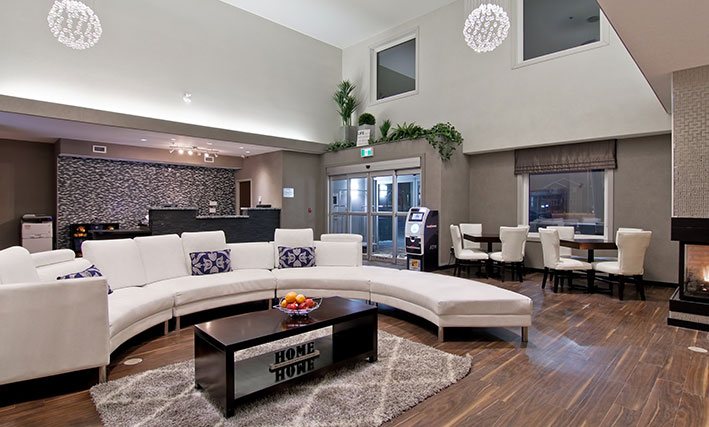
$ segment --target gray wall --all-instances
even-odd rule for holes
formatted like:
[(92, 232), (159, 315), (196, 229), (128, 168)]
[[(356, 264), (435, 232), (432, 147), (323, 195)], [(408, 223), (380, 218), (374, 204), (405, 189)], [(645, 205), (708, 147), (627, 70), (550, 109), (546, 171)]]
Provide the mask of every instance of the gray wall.
[[(677, 280), (678, 247), (669, 236), (671, 200), (671, 145), (670, 134), (619, 140), (617, 145), (618, 167), (614, 175), (614, 232), (620, 227), (638, 227), (653, 231), (653, 239), (646, 255), (646, 278), (650, 280), (673, 283)], [(514, 173), (514, 150), (468, 156), (470, 184), (470, 209), (469, 222), (483, 223), (483, 232), (494, 232), (502, 225), (517, 225), (518, 199), (517, 179)], [(540, 243), (530, 241), (527, 246), (526, 263), (528, 267), (543, 268), (543, 263)], [(601, 252), (596, 255), (615, 255), (611, 252), (606, 254)]]
[(250, 157), (244, 159), (242, 169), (236, 172), (235, 179), (239, 181), (244, 180), (251, 180), (252, 204), (255, 207), (260, 196), (262, 200), (262, 204), (269, 204), (276, 208), (282, 208), (283, 160), (283, 152), (279, 151)]
[(179, 207), (196, 207), (201, 215), (209, 215), (209, 201), (218, 201), (216, 215), (233, 215), (235, 211), (234, 171), (229, 169), (206, 168), (190, 166), (182, 166), (71, 157), (59, 157), (57, 164), (57, 247), (68, 247), (68, 226), (73, 223), (96, 222), (119, 222), (122, 228), (135, 228), (148, 212), (149, 208), (166, 204), (173, 204)]
[[(517, 7), (508, 7), (512, 24), (508, 39), (492, 52), (477, 55), (465, 44), (461, 31), (466, 15), (466, 1), (458, 0), (347, 48), (343, 49), (343, 78), (356, 82), (361, 91), (361, 102), (358, 113), (367, 111), (375, 115), (380, 123), (388, 117), (393, 123), (414, 122), (427, 127), (441, 121), (451, 121), (465, 136), (463, 151), (470, 154), (577, 141), (606, 139), (669, 132), (672, 122), (616, 33), (610, 27), (608, 44), (592, 49), (521, 67), (514, 67), (517, 44)], [(378, 104), (372, 96), (370, 60), (371, 48), (396, 39), (415, 30), (418, 30), (418, 92), (414, 95)], [(518, 2), (507, 2), (511, 6)]]
[(321, 206), (319, 202), (325, 197), (321, 177), (321, 156), (317, 155), (289, 152), (283, 152), (283, 187), (294, 188), (294, 198), (282, 198), (281, 226), (285, 228), (313, 228), (317, 237), (326, 231), (321, 226), (319, 218), (322, 214)]
[(28, 213), (47, 214), (55, 216), (56, 210), (55, 186), (56, 168), (55, 144), (16, 141), (0, 140), (0, 249), (20, 244), (20, 217)]

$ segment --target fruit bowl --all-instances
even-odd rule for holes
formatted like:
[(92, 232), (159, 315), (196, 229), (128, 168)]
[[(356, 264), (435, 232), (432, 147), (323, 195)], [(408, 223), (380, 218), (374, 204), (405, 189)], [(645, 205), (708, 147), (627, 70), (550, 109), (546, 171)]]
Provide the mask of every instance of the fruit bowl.
[(323, 298), (308, 298), (301, 294), (296, 295), (293, 291), (280, 299), (278, 304), (273, 307), (286, 314), (292, 317), (307, 317), (309, 313), (319, 308)]

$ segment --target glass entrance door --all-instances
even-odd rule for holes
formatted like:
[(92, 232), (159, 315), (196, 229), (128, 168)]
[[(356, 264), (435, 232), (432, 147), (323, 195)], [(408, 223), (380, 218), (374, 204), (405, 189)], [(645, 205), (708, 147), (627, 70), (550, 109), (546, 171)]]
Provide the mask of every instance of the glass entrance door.
[(404, 235), (406, 216), (409, 209), (421, 204), (421, 189), (420, 170), (389, 171), (347, 176), (330, 176), (329, 233), (351, 233), (363, 235), (363, 254), (366, 259), (405, 264), (405, 250)]

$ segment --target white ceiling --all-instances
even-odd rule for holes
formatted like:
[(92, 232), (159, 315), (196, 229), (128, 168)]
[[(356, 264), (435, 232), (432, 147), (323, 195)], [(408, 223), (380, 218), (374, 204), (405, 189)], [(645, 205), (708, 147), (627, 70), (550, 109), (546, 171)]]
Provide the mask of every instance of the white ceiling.
[(598, 0), (601, 7), (628, 50), (667, 111), (671, 111), (671, 84), (672, 72), (692, 68), (709, 64), (709, 26), (706, 21), (709, 16), (709, 1), (705, 0), (682, 1), (672, 0)]
[(220, 154), (232, 156), (252, 156), (280, 150), (277, 148), (243, 144), (235, 142), (212, 140), (162, 133), (100, 125), (12, 113), (0, 112), (0, 139), (25, 140), (44, 142), (54, 142), (59, 139), (67, 139), (143, 147), (168, 149), (172, 143), (187, 147), (199, 147), (219, 150)]
[(457, 0), (287, 0), (220, 0), (224, 2), (339, 48), (346, 48), (394, 27), (456, 1)]

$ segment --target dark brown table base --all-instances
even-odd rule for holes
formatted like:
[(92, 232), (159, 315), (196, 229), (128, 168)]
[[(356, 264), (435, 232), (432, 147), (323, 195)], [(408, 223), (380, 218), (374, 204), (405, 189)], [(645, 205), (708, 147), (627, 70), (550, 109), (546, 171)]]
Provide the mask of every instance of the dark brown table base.
[[(254, 398), (285, 384), (350, 363), (366, 359), (371, 362), (377, 362), (378, 319), (376, 307), (360, 302), (335, 297), (323, 299), (321, 308), (313, 312), (306, 321), (292, 322), (283, 312), (272, 310), (241, 315), (195, 325), (195, 387), (204, 391), (212, 402), (228, 417), (233, 416), (237, 404)], [(332, 334), (291, 347), (285, 347), (273, 352), (234, 362), (234, 355), (237, 351), (323, 328), (332, 326)]]

